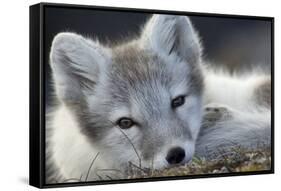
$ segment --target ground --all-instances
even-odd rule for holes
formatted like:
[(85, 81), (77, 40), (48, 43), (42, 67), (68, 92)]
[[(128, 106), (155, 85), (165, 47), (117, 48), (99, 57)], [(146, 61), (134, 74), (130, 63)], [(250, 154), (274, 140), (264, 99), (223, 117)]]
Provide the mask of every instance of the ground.
[(225, 156), (218, 159), (208, 160), (194, 156), (192, 161), (188, 164), (174, 167), (162, 170), (142, 169), (136, 166), (132, 166), (131, 173), (128, 178), (146, 178), (153, 177), (174, 176), (195, 175), (224, 173), (237, 172), (261, 171), (266, 170), (271, 170), (271, 150), (267, 149), (252, 151), (245, 151), (237, 149), (236, 153), (230, 156)]
[[(269, 170), (271, 169), (271, 148), (263, 148), (259, 150), (251, 151), (247, 151), (238, 147), (233, 150), (231, 155), (226, 155), (221, 154), (215, 159), (207, 159), (194, 156), (191, 162), (187, 164), (182, 165), (160, 170), (150, 169), (145, 169), (140, 166), (135, 164), (129, 163), (128, 174), (129, 175), (124, 178), (129, 179), (147, 178), (156, 177), (165, 177), (180, 176), (197, 175), (220, 174), (240, 172), (255, 172)], [(88, 181), (88, 177), (91, 170), (93, 164), (98, 156), (97, 154), (89, 167), (88, 172), (86, 176), (82, 174), (80, 178), (79, 177), (67, 179), (62, 182), (79, 182)], [(108, 174), (103, 177), (99, 176), (99, 180), (113, 180), (113, 178)], [(114, 171), (114, 170), (108, 168), (109, 172)]]

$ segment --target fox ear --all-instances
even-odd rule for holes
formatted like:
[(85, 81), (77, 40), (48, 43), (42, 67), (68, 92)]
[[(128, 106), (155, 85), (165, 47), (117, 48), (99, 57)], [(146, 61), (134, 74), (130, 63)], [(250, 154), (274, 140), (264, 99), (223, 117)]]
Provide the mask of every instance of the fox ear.
[(196, 32), (193, 27), (188, 17), (187, 16), (165, 15), (153, 15), (149, 21), (144, 28), (144, 30), (141, 39), (145, 42), (145, 46), (149, 46), (156, 51), (164, 53), (166, 55), (175, 54), (181, 58), (181, 59), (185, 59), (188, 63), (195, 63), (199, 61), (201, 56), (201, 48), (199, 39)]
[(72, 33), (59, 33), (54, 39), (52, 44), (50, 56), (50, 62), (53, 73), (55, 88), (56, 93), (59, 99), (66, 102), (72, 102), (70, 103), (80, 102), (86, 92), (92, 91), (97, 81), (100, 73), (106, 61), (105, 51), (103, 52), (101, 45), (90, 40), (86, 39), (79, 35)]

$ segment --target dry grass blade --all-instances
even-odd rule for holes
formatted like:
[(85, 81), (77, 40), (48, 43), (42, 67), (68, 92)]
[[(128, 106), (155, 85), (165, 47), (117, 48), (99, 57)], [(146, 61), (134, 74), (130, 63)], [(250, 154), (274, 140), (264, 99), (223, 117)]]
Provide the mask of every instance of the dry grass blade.
[(98, 152), (92, 161), (87, 173), (85, 180), (86, 181), (87, 181), (92, 167), (97, 158), (99, 154)]
[(124, 135), (131, 145), (135, 152), (139, 160), (139, 167), (140, 169), (142, 165), (141, 164), (141, 158), (134, 145), (130, 138), (127, 136), (125, 132), (123, 132), (118, 126), (118, 128), (123, 135)]
[(66, 183), (70, 181), (78, 181), (79, 183), (80, 179), (74, 178), (69, 178), (71, 179), (67, 179), (62, 182)]
[(122, 171), (117, 169), (97, 169), (97, 171), (113, 171), (117, 172), (122, 173)]
[(108, 175), (105, 176), (110, 180), (114, 180)]
[(145, 173), (148, 172), (146, 170), (138, 166), (131, 162), (129, 162), (130, 166), (135, 168)]

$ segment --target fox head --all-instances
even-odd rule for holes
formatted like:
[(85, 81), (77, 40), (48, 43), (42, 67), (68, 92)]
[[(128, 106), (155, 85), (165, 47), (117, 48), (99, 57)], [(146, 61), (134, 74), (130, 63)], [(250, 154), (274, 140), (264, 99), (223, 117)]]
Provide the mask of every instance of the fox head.
[(203, 81), (200, 67), (201, 57), (201, 49), (198, 37), (188, 17), (184, 16), (162, 15), (153, 15), (144, 26), (139, 37), (128, 42), (112, 47), (105, 46), (96, 41), (91, 40), (74, 33), (59, 33), (53, 40), (50, 57), (56, 94), (61, 103), (67, 106), (78, 123), (81, 131), (95, 148), (99, 148), (101, 154), (105, 155), (108, 163), (117, 164), (122, 166), (131, 162), (137, 164), (140, 160), (143, 166), (148, 167), (152, 164), (157, 169), (187, 162), (193, 157), (194, 148), (201, 122), (201, 96), (203, 89)]

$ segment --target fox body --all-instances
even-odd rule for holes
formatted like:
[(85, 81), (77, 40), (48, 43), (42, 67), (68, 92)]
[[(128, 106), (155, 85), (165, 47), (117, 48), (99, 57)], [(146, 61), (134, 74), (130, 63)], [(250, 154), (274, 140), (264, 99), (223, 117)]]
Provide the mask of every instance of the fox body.
[(230, 148), (233, 142), (247, 148), (254, 148), (261, 142), (266, 146), (270, 145), (270, 98), (271, 86), (270, 77), (265, 75), (252, 73), (244, 76), (231, 76), (205, 67), (201, 58), (202, 51), (198, 36), (187, 16), (153, 15), (143, 28), (140, 37), (113, 47), (109, 47), (92, 40), (73, 33), (59, 33), (53, 40), (50, 56), (55, 92), (59, 102), (58, 106), (49, 113), (47, 127), (47, 183), (62, 182), (69, 179), (97, 180), (102, 177), (125, 178), (128, 165), (132, 164), (146, 168), (160, 169), (174, 165), (188, 163), (194, 155), (210, 158), (214, 157), (218, 147)]

